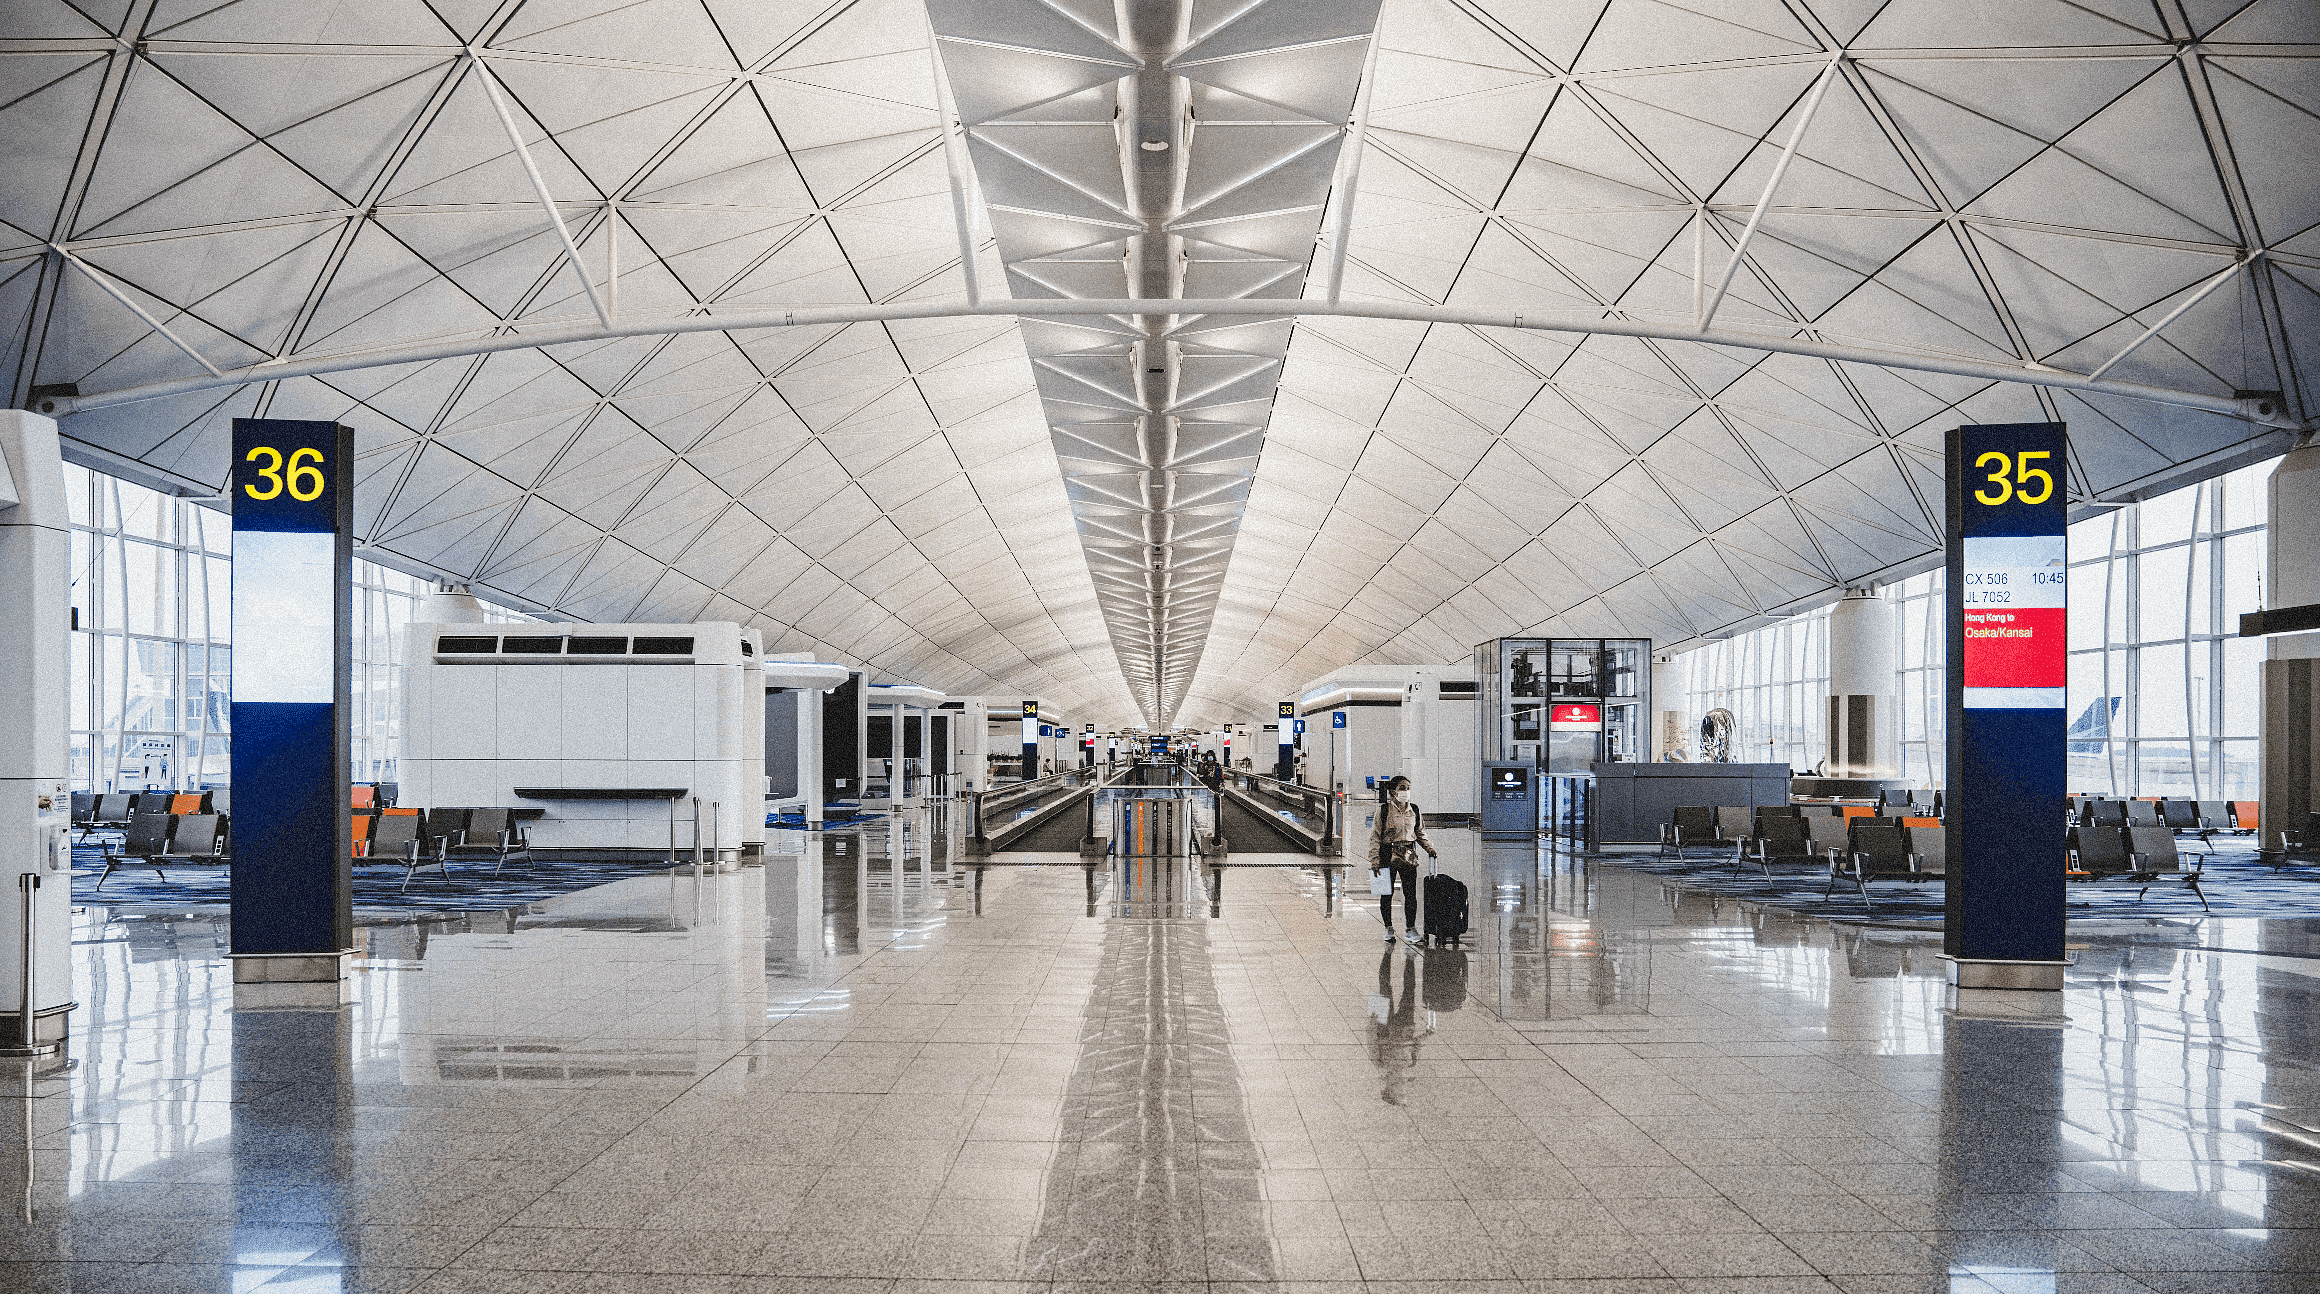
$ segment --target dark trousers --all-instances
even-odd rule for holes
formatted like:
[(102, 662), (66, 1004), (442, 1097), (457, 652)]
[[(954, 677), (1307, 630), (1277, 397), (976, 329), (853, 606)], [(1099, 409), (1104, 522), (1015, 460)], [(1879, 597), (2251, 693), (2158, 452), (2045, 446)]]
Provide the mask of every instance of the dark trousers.
[[(1419, 902), (1416, 864), (1406, 865), (1389, 865), (1385, 869), (1394, 876), (1402, 892), (1404, 904), (1404, 929), (1417, 929)], [(1392, 917), (1392, 895), (1379, 895), (1381, 921), (1390, 930), (1394, 924)]]

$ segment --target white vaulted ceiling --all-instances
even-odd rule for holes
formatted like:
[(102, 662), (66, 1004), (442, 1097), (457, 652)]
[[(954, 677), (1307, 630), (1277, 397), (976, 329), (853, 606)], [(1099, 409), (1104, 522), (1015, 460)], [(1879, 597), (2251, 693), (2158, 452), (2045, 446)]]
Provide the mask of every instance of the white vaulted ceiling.
[(1255, 0), (1237, 5), (1147, 0), (1075, 23), (1044, 0), (928, 0), (981, 197), (1012, 298), (1155, 299), (1157, 313), (1028, 320), (1021, 325), (1121, 670), (1147, 719), (1164, 727), (1182, 706), (1208, 638), (1293, 327), (1291, 318), (1167, 312), (1170, 298), (1299, 299), (1370, 45), (1378, 0)]
[[(914, 0), (364, 0), (12, 0), (0, 25), (0, 320), (13, 402), (68, 384), (86, 395), (265, 363), (578, 326), (836, 304), (965, 302), (960, 210), (985, 296), (1321, 297), (1341, 259), (1343, 300), (1686, 325), (2071, 370), (2207, 394), (2273, 390), (2308, 417), (2320, 323), (2320, 9), (2307, 0), (1725, 0), (1689, 8), (1650, 0), (1186, 0), (1172, 45), (1135, 36), (1161, 5), (1072, 0), (937, 4)], [(1675, 643), (1741, 628), (1846, 584), (1918, 568), (1939, 543), (1940, 433), (1958, 422), (2069, 421), (2075, 500), (2123, 500), (2284, 448), (2292, 433), (2167, 404), (1694, 342), (1347, 318), (1100, 316), (1027, 325), (989, 315), (601, 339), (262, 380), (73, 412), (62, 424), (74, 458), (199, 494), (222, 489), (232, 416), (339, 418), (358, 431), (360, 536), (374, 554), (584, 620), (742, 619), (773, 641), (953, 692), (1039, 695), (1100, 723), (1246, 720), (1340, 665), (1461, 661), (1479, 639), (1524, 632), (1638, 635)], [(1183, 193), (1139, 205), (1128, 161), (1140, 78), (1180, 88), (1196, 129), (1174, 147)], [(942, 69), (967, 130), (946, 143)]]
[[(2320, 180), (2279, 160), (2320, 151), (2320, 6), (2297, 0), (2152, 5), (2128, 0), (1736, 0), (1695, 7), (1645, 0), (1391, 0), (1384, 12), (1344, 299), (1586, 312), (1683, 324), (1696, 317), (1695, 254), (1710, 297), (1789, 140), (1797, 149), (1714, 316), (1718, 326), (2090, 371), (2167, 321), (2108, 374), (2201, 393), (2278, 390), (2307, 418), (2320, 398)], [(1189, 715), (1256, 714), (1341, 664), (1465, 661), (1478, 641), (1513, 633), (1640, 636), (1674, 645), (1747, 627), (1848, 584), (1923, 568), (1941, 543), (1943, 432), (1960, 423), (2067, 421), (2073, 500), (2125, 499), (2286, 447), (2288, 435), (2228, 418), (2109, 397), (1682, 342), (1312, 318), (1299, 324)], [(1793, 132), (1827, 76), (1802, 138)]]
[[(959, 254), (919, 0), (799, 5), (740, 0), (306, 4), (304, 0), (88, 5), (19, 0), (8, 7), (0, 313), (34, 342), (16, 381), (107, 389), (199, 369), (135, 312), (151, 314), (211, 365), (420, 339), (594, 313), (492, 101), (498, 90), (604, 304), (621, 316), (728, 306), (960, 297)], [(1093, 594), (1020, 338), (1003, 318), (605, 341), (284, 381), (92, 411), (65, 420), (66, 436), (212, 491), (223, 485), (231, 417), (334, 418), (357, 429), (361, 540), (524, 604), (594, 621), (736, 619), (767, 630), (770, 651), (813, 651), (947, 691), (1044, 696), (1072, 712), (1132, 713)]]

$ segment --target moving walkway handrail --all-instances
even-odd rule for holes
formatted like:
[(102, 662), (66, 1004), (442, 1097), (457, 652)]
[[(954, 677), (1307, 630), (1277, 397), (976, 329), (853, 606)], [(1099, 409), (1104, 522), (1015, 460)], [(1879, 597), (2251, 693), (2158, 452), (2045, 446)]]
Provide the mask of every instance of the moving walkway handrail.
[(989, 838), (986, 818), (997, 800), (1015, 797), (1035, 789), (1042, 795), (1057, 789), (1080, 786), (1084, 778), (1092, 781), (1097, 790), (1108, 784), (1105, 766), (1074, 767), (1028, 781), (993, 790), (970, 793), (969, 806), (973, 831), (972, 839), (977, 849), (988, 848)]
[(1307, 809), (1318, 809), (1326, 807), (1333, 797), (1329, 791), (1300, 783), (1287, 781), (1266, 774), (1245, 771), (1232, 774), (1238, 781), (1250, 789), (1261, 790), (1286, 798), (1298, 799)]
[(1080, 767), (1074, 767), (1027, 781), (1020, 782), (979, 793), (981, 803), (987, 807), (997, 800), (1013, 797), (1036, 788), (1046, 787), (1050, 783), (1065, 782), (1070, 785), (1069, 779), (1075, 779), (1091, 770)]
[(1338, 823), (1343, 793), (1309, 786), (1250, 771), (1232, 773), (1237, 786), (1245, 792), (1259, 792), (1297, 801), (1305, 812), (1320, 814), (1322, 825), (1318, 851), (1325, 854), (1337, 852), (1339, 836)]

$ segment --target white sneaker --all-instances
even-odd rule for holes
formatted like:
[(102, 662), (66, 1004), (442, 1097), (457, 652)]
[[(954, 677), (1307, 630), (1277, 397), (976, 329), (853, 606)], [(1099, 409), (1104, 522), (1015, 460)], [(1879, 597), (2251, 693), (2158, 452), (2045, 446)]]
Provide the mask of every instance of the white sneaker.
[(1384, 932), (1384, 941), (1388, 943), (1394, 942), (1396, 937), (1395, 931), (1389, 925)]
[(1414, 945), (1422, 943), (1422, 936), (1415, 930), (1404, 931), (1404, 938), (1410, 943)]

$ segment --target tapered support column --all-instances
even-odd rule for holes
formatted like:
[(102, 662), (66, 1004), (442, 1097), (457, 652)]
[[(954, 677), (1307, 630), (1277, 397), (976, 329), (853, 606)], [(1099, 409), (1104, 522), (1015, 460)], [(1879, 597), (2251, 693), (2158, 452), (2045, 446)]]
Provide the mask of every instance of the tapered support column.
[(1653, 717), (1649, 758), (1665, 761), (1672, 753), (1681, 752), (1688, 758), (1692, 743), (1683, 668), (1674, 653), (1661, 652), (1652, 657), (1650, 697), (1656, 713)]
[(1849, 588), (1832, 610), (1829, 628), (1829, 687), (1825, 776), (1833, 778), (1888, 778), (1896, 776), (1895, 607), (1874, 588)]
[[(2282, 832), (2306, 832), (2313, 814), (2320, 811), (2320, 631), (2272, 636), (2263, 666), (2263, 703), (2260, 731), (2262, 848), (2271, 853), (2282, 847)], [(2266, 602), (2269, 608), (2295, 608), (2320, 604), (2320, 493), (2320, 443), (2299, 448), (2283, 458), (2271, 478), (2267, 537), (2269, 553)]]

